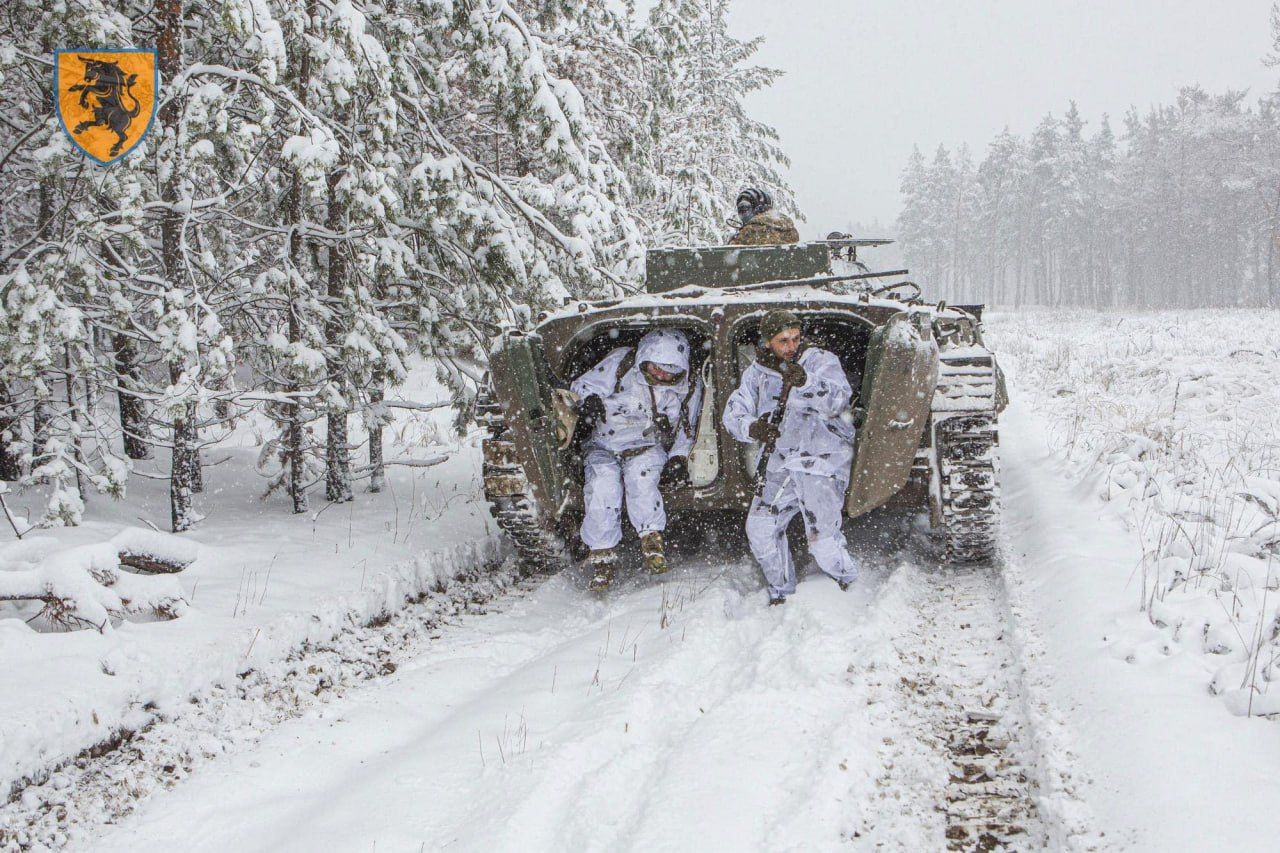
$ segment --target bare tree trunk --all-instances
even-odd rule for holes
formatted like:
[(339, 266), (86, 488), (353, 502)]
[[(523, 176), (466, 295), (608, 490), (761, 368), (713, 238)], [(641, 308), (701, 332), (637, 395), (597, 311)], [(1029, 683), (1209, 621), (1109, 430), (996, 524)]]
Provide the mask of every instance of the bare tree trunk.
[[(300, 384), (292, 375), (286, 389), (291, 395), (291, 402), (284, 407), (286, 421), (284, 429), (285, 457), (289, 469), (288, 490), (294, 514), (300, 514), (308, 511), (308, 500), (306, 492), (305, 466), (306, 458), (304, 412), (298, 396), (301, 390)], [(296, 171), (292, 173), (286, 212), (287, 224), (292, 228), (288, 240), (289, 283), (288, 336), (290, 344), (297, 345), (302, 341), (302, 320), (300, 316), (299, 295), (296, 291), (301, 277), (298, 271), (303, 254), (303, 241), (298, 229), (303, 217), (304, 182), (300, 173)], [(305, 43), (301, 49), (295, 96), (304, 107), (307, 102), (307, 83), (311, 75), (311, 50)], [(306, 28), (315, 19), (317, 0), (307, 0), (305, 8)]]
[[(326, 499), (336, 502), (346, 502), (352, 499), (350, 452), (348, 441), (348, 426), (349, 404), (345, 401), (342, 411), (330, 411), (327, 417), (326, 458)], [(341, 382), (343, 367), (337, 357), (343, 331), (341, 308), (346, 282), (346, 261), (342, 244), (334, 240), (328, 248), (328, 276), (329, 318), (326, 323), (326, 336), (329, 353), (328, 373), (331, 382)], [(344, 232), (345, 207), (338, 195), (338, 187), (346, 168), (341, 165), (328, 175), (328, 213), (326, 225), (332, 235)]]
[(194, 404), (188, 404), (188, 412), (186, 421), (190, 436), (190, 448), (186, 458), (188, 469), (188, 480), (193, 494), (204, 493), (203, 469), (200, 448), (200, 441), (198, 425), (198, 410)]
[[(286, 459), (290, 469), (288, 487), (294, 513), (305, 513), (308, 509), (305, 475), (305, 432), (302, 420), (302, 407), (295, 396), (294, 401), (286, 406), (285, 449)], [(296, 306), (291, 304), (289, 311), (289, 336), (291, 341), (299, 340), (301, 336)], [(290, 390), (296, 394), (299, 390), (297, 383), (291, 383)], [(300, 191), (300, 180), (295, 175), (295, 188)], [(298, 239), (295, 232), (293, 239)]]
[(47, 374), (40, 374), (34, 384), (35, 401), (32, 417), (32, 456), (31, 467), (33, 471), (47, 460), (47, 446), (51, 424), (53, 419), (53, 411), (50, 399)]
[[(1280, 242), (1280, 227), (1277, 227), (1277, 215), (1273, 215), (1270, 230), (1270, 239), (1268, 243), (1267, 264), (1267, 277), (1268, 281), (1267, 294), (1267, 307), (1275, 307), (1280, 306), (1280, 285), (1277, 281), (1274, 269), (1274, 261), (1275, 251)], [(1280, 214), (1280, 187), (1277, 187), (1277, 198), (1276, 211)]]
[[(32, 413), (32, 454), (31, 467), (33, 471), (46, 461), (50, 427), (54, 417), (51, 399), (53, 379), (51, 374), (42, 372), (37, 375), (33, 384), (34, 405)], [(45, 234), (52, 225), (54, 198), (50, 177), (41, 177), (39, 184), (38, 195), (37, 234)], [(51, 114), (53, 110), (52, 90), (46, 93), (44, 104), (45, 111)]]
[[(191, 407), (187, 407), (186, 416), (174, 419), (172, 433), (171, 475), (170, 480), (171, 524), (172, 532), (182, 532), (190, 529), (195, 521), (192, 509), (192, 491), (189, 479), (190, 473), (189, 456), (192, 450), (190, 423)], [(176, 382), (178, 378), (178, 371), (171, 371), (171, 379)]]
[(385, 469), (383, 453), (383, 429), (384, 407), (383, 408), (385, 378), (382, 370), (378, 369), (374, 375), (370, 398), (371, 407), (373, 413), (369, 420), (368, 433), (368, 462), (371, 474), (370, 478), (369, 491), (373, 493), (381, 492), (385, 486)]
[[(180, 288), (186, 279), (185, 261), (181, 248), (182, 226), (181, 216), (174, 207), (180, 199), (177, 137), (182, 108), (178, 98), (173, 97), (160, 109), (161, 157), (165, 154), (164, 148), (169, 147), (169, 175), (161, 189), (161, 198), (167, 205), (161, 216), (161, 252), (168, 289)], [(174, 533), (189, 530), (195, 522), (191, 501), (194, 442), (195, 405), (189, 402), (172, 419), (172, 444), (170, 485), (171, 525)], [(158, 58), (162, 80), (174, 80), (181, 69), (183, 5), (182, 0), (160, 0), (155, 6), (160, 24), (157, 38)], [(169, 366), (170, 381), (175, 384), (181, 380), (182, 365), (171, 359)]]
[(151, 458), (151, 448), (146, 439), (148, 433), (144, 403), (136, 393), (140, 388), (136, 345), (129, 336), (118, 333), (113, 336), (117, 377), (119, 416), (123, 439), (123, 449), (129, 459), (142, 460)]
[(19, 420), (13, 410), (14, 400), (6, 383), (0, 379), (0, 481), (14, 482), (21, 478), (20, 455), (11, 446), (19, 440)]
[(84, 458), (81, 439), (82, 429), (82, 423), (80, 410), (76, 404), (74, 391), (75, 387), (72, 372), (72, 364), (70, 346), (64, 346), (64, 352), (66, 369), (65, 378), (65, 392), (67, 407), (67, 415), (73, 426), (71, 440), (71, 446), (72, 458), (76, 464), (74, 472), (77, 492), (82, 503), (86, 502), (87, 496), (84, 481), (83, 473), (80, 466), (84, 464)]
[(346, 411), (330, 413), (327, 417), (326, 468), (326, 499), (335, 502), (346, 502), (352, 500), (351, 478), (347, 423), (348, 415)]

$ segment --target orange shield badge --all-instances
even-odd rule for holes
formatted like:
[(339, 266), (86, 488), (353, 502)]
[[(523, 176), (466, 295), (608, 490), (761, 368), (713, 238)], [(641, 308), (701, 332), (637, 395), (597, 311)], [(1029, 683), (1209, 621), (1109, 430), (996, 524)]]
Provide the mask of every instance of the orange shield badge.
[(131, 48), (116, 50), (83, 49), (57, 49), (54, 58), (54, 87), (56, 108), (61, 126), (71, 140), (88, 156), (104, 166), (112, 164), (129, 154), (148, 133), (157, 110), (159, 83), (156, 49)]

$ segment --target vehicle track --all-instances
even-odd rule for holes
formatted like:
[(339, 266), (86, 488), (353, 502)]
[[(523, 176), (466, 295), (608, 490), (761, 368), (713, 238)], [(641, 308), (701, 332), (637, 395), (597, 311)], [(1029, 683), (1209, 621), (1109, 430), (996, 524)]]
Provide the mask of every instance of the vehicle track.
[(919, 559), (898, 568), (899, 581), (911, 589), (915, 614), (893, 632), (891, 664), (872, 676), (873, 700), (886, 706), (878, 711), (883, 732), (880, 744), (881, 775), (877, 782), (880, 803), (868, 811), (877, 818), (865, 834), (870, 846), (903, 848), (922, 844), (931, 849), (974, 851), (1043, 849), (1048, 841), (1036, 803), (1038, 794), (1028, 721), (1023, 713), (1021, 674), (1012, 646), (999, 571), (994, 566), (938, 567)]

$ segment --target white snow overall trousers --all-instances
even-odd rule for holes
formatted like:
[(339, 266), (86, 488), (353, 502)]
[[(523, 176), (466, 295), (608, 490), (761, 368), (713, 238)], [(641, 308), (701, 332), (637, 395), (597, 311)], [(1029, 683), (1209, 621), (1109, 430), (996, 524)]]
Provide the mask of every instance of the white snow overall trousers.
[(783, 469), (768, 472), (762, 495), (753, 501), (747, 517), (746, 532), (751, 549), (765, 576), (769, 594), (773, 598), (792, 594), (796, 588), (796, 575), (787, 540), (787, 526), (797, 512), (802, 511), (810, 554), (821, 570), (838, 582), (851, 582), (857, 578), (859, 571), (858, 561), (847, 552), (846, 541), (841, 529), (842, 511), (848, 478)]
[[(773, 455), (768, 462), (764, 489), (749, 509), (745, 528), (750, 547), (762, 570), (771, 598), (785, 596), (795, 592), (796, 576), (787, 541), (786, 527), (797, 512), (803, 512), (810, 554), (823, 572), (840, 582), (850, 582), (858, 576), (858, 563), (848, 552), (842, 529), (842, 508), (850, 474), (854, 433), (849, 410), (853, 392), (835, 354), (812, 346), (797, 358), (807, 375), (807, 383), (792, 390)], [(745, 369), (740, 384), (728, 401), (722, 420), (727, 430), (740, 442), (753, 442), (749, 432), (751, 424), (777, 407), (782, 388), (781, 374), (757, 361)]]
[(659, 479), (667, 458), (666, 452), (658, 445), (641, 450), (617, 453), (600, 448), (591, 449), (585, 457), (584, 516), (580, 531), (582, 543), (592, 550), (615, 548), (622, 537), (621, 514), (624, 496), (629, 520), (638, 534), (666, 530), (666, 515), (663, 500), (658, 487)]
[[(622, 536), (621, 511), (625, 494), (628, 518), (639, 535), (666, 529), (666, 515), (658, 482), (669, 456), (688, 456), (694, 442), (704, 389), (700, 379), (689, 375), (690, 355), (687, 337), (678, 329), (657, 329), (646, 334), (637, 345), (632, 366), (620, 375), (630, 348), (618, 347), (574, 382), (570, 388), (580, 397), (600, 395), (607, 413), (590, 436), (584, 459), (584, 516), (580, 531), (582, 543), (592, 550), (615, 548)], [(646, 379), (642, 366), (648, 361), (684, 375), (675, 385), (655, 386)], [(654, 421), (659, 413), (676, 429), (669, 453), (659, 441)]]

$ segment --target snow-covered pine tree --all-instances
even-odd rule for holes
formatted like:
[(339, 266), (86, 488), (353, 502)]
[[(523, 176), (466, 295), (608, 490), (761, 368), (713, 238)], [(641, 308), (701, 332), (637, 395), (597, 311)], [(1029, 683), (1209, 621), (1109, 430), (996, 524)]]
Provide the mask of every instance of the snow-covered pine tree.
[[(6, 478), (19, 474), (20, 458), (29, 466), (24, 485), (49, 484), (46, 524), (78, 524), (88, 486), (117, 495), (123, 491), (126, 468), (109, 444), (109, 423), (99, 419), (96, 371), (100, 368), (95, 332), (96, 308), (102, 292), (93, 230), (83, 226), (94, 221), (94, 199), (104, 193), (56, 124), (50, 83), (53, 45), (118, 43), (128, 29), (128, 20), (98, 1), (68, 6), (23, 2), (12, 5), (5, 17), (3, 40), (12, 47), (0, 53), (0, 75), (14, 105), (0, 131), (0, 146), (6, 153), (1, 163), (6, 244), (0, 255), (0, 382), (7, 442), (1, 460)], [(31, 429), (24, 437), (20, 421), (30, 415)]]
[[(0, 476), (19, 476), (35, 455), (37, 477), (54, 482), (55, 516), (78, 517), (76, 481), (119, 492), (128, 469), (120, 456), (143, 460), (159, 447), (171, 451), (171, 525), (185, 530), (198, 518), (190, 498), (201, 485), (200, 445), (218, 442), (233, 419), (258, 408), (281, 425), (262, 455), (285, 463), (270, 474), (300, 512), (327, 456), (340, 498), (349, 493), (350, 441), (340, 435), (351, 413), (362, 413), (368, 431), (370, 487), (382, 481), (380, 426), (396, 406), (416, 407), (388, 393), (404, 378), (403, 356), (411, 346), (435, 360), (464, 410), (497, 323), (518, 322), (565, 297), (623, 293), (640, 276), (644, 231), (669, 231), (652, 202), (659, 186), (655, 85), (702, 86), (693, 94), (724, 100), (728, 136), (765, 145), (765, 155), (742, 145), (701, 165), (716, 183), (714, 240), (747, 160), (777, 166), (772, 131), (744, 123), (740, 95), (773, 78), (744, 67), (755, 47), (725, 38), (722, 4), (702, 19), (698, 4), (684, 4), (689, 40), (720, 39), (711, 55), (734, 78), (717, 92), (689, 64), (665, 80), (646, 53), (633, 7), (576, 0), (476, 0), (451, 4), (430, 0), (226, 0), (215, 15), (199, 15), (187, 0), (165, 0), (146, 16), (117, 0), (88, 0), (73, 7), (21, 0), (0, 24), (15, 50), (0, 52), (0, 70), (21, 109), (0, 125), (4, 252), (0, 252), (0, 321), (6, 332), (0, 374)], [(52, 123), (47, 57), (54, 44), (157, 44), (163, 61), (162, 112), (147, 142), (107, 170), (86, 164)], [(789, 206), (787, 190), (758, 170), (752, 174)], [(689, 110), (687, 99), (670, 101), (669, 117)], [(315, 424), (332, 416), (335, 422), (320, 439)]]
[(650, 245), (721, 243), (730, 231), (728, 221), (737, 192), (749, 185), (769, 190), (779, 211), (799, 216), (790, 187), (780, 173), (789, 164), (774, 128), (749, 116), (743, 101), (748, 94), (770, 86), (783, 72), (749, 64), (763, 41), (759, 38), (743, 41), (732, 36), (728, 29), (729, 0), (658, 0), (649, 13), (648, 24), (636, 37), (636, 47), (646, 59), (651, 99), (655, 105), (652, 131), (655, 142), (653, 186), (637, 199)]
[[(981, 298), (1003, 304), (1019, 304), (1023, 297), (1018, 285), (1023, 279), (1027, 250), (1027, 239), (1022, 226), (1021, 202), (1024, 194), (1023, 185), (1027, 178), (1027, 170), (1022, 142), (1006, 128), (991, 144), (977, 172), (980, 189), (979, 216), (986, 258), (979, 279), (989, 281), (991, 289)], [(1013, 286), (1010, 290), (1002, 287), (1011, 277)]]
[[(323, 198), (326, 210), (324, 247), (326, 380), (320, 392), (326, 411), (326, 499), (341, 502), (352, 500), (348, 418), (373, 381), (375, 364), (383, 364), (389, 356), (398, 363), (394, 339), (378, 334), (383, 323), (373, 302), (367, 274), (371, 269), (360, 260), (370, 246), (357, 232), (375, 233), (398, 206), (385, 165), (384, 152), (394, 138), (399, 108), (391, 92), (389, 60), (382, 45), (368, 30), (368, 19), (358, 5), (342, 0), (330, 8), (321, 7), (312, 19), (317, 25), (309, 40), (319, 74), (307, 83), (315, 108), (331, 118), (332, 155), (326, 169)], [(383, 352), (385, 343), (393, 344), (392, 352)]]
[(406, 208), (401, 224), (410, 231), (414, 248), (411, 286), (420, 296), (418, 342), (427, 354), (440, 358), (448, 379), (460, 388), (465, 375), (476, 373), (466, 362), (480, 356), (486, 323), (518, 320), (520, 303), (545, 307), (565, 296), (610, 293), (637, 275), (642, 254), (636, 222), (624, 207), (627, 181), (592, 128), (576, 87), (550, 73), (540, 41), (511, 4), (490, 0), (445, 16), (435, 4), (423, 4), (418, 20), (430, 23), (395, 56), (398, 98), (402, 106), (400, 147), (409, 165), (403, 191)]
[(930, 251), (932, 236), (927, 219), (930, 201), (926, 195), (926, 162), (917, 145), (908, 158), (899, 180), (901, 207), (896, 223), (898, 240), (903, 250), (904, 263), (927, 277), (932, 274)]

